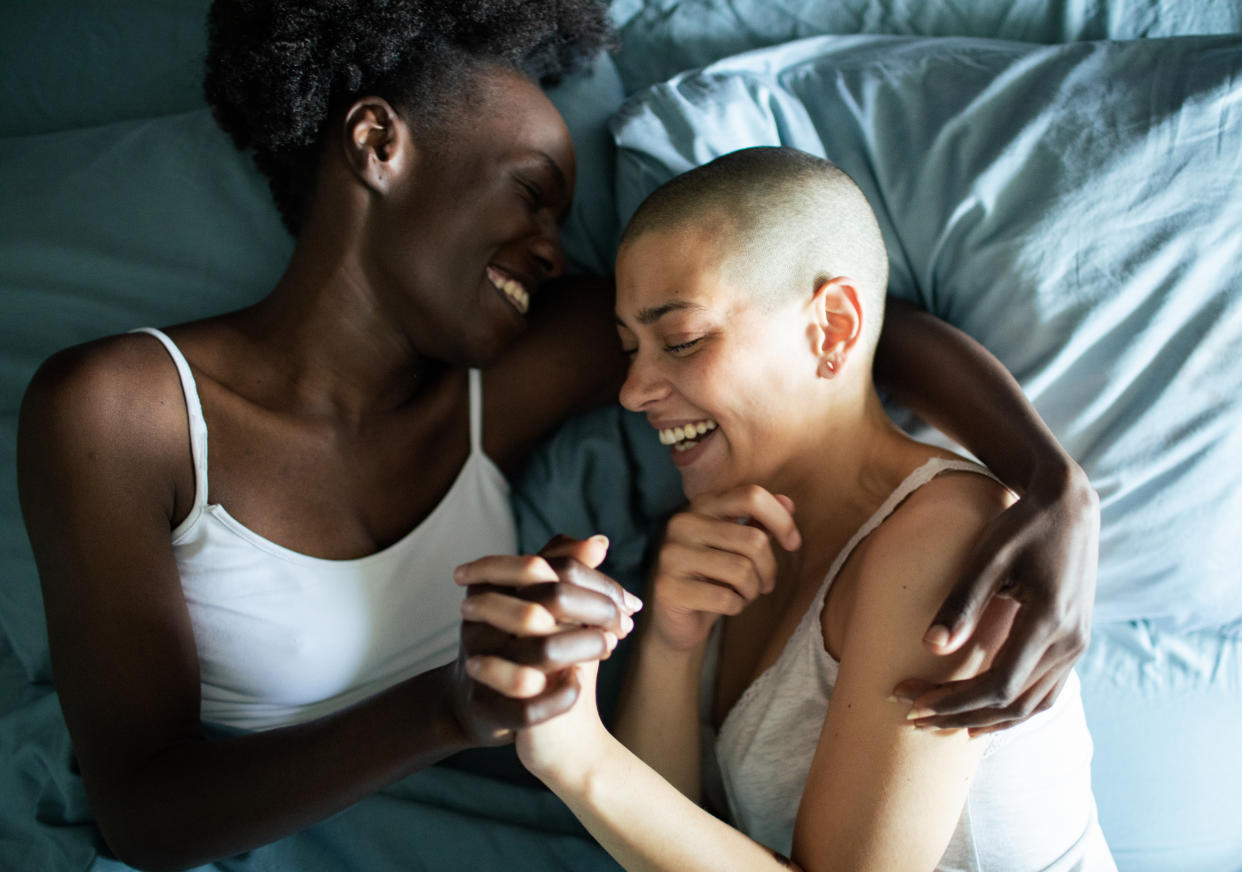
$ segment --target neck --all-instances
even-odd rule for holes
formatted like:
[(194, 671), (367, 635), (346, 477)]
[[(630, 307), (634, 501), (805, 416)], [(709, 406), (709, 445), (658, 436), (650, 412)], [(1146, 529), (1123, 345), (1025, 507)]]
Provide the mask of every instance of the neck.
[(272, 292), (256, 305), (237, 314), (236, 326), (272, 366), (272, 375), (286, 395), (309, 412), (357, 420), (371, 413), (390, 411), (408, 402), (443, 367), (421, 355), (401, 328), (401, 321), (382, 308), (356, 256), (358, 248), (338, 230), (317, 233), (312, 226), (299, 240), (286, 271)]
[(790, 496), (795, 502), (795, 519), (805, 543), (794, 563), (812, 566), (832, 559), (905, 476), (927, 456), (927, 449), (901, 432), (889, 419), (869, 382), (854, 396), (818, 417), (817, 426), (807, 426), (808, 441), (794, 461), (786, 465), (772, 484), (776, 491)]

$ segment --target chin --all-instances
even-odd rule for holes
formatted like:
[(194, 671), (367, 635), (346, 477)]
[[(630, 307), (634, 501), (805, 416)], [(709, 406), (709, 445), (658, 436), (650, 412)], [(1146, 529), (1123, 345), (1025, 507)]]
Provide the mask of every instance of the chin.
[(681, 474), (683, 492), (688, 499), (692, 500), (701, 495), (708, 493), (722, 492), (736, 485), (742, 483), (722, 476), (709, 474), (705, 471), (683, 470)]
[(462, 351), (459, 359), (453, 362), (459, 365), (471, 368), (485, 369), (497, 363), (513, 346), (522, 333), (521, 329), (514, 330), (495, 330), (484, 336), (475, 336)]

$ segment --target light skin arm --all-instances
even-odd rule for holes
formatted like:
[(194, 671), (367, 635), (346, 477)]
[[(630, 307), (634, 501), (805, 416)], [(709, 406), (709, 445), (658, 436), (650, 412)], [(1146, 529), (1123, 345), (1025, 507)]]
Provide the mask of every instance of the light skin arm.
[(973, 475), (947, 475), (919, 490), (855, 554), (857, 580), (839, 648), (841, 666), (803, 794), (794, 831), (794, 856), (807, 869), (857, 870), (932, 869), (942, 854), (957, 822), (975, 768), (986, 746), (982, 740), (971, 740), (966, 730), (946, 731), (915, 728), (907, 718), (907, 706), (888, 698), (888, 691), (899, 678), (912, 675), (932, 683), (969, 678), (986, 668), (1007, 629), (1015, 604), (1005, 599), (994, 600), (971, 642), (947, 656), (934, 655), (918, 644), (918, 628), (929, 620), (956, 579), (981, 529), (1009, 503), (1008, 494), (986, 479)]
[[(793, 867), (808, 870), (851, 870), (932, 869), (948, 843), (983, 745), (963, 732), (917, 731), (905, 718), (906, 707), (886, 699), (892, 677), (912, 671), (934, 682), (965, 676), (983, 667), (989, 654), (983, 636), (994, 645), (1004, 633), (1003, 615), (990, 615), (974, 645), (950, 657), (933, 656), (902, 630), (928, 619), (955, 577), (980, 525), (980, 511), (953, 514), (929, 499), (903, 507), (904, 523), (888, 532), (914, 548), (875, 548), (879, 556), (865, 561), (861, 594), (852, 606), (839, 679), (803, 795), (794, 834)], [(745, 870), (789, 868), (782, 858), (697, 807), (605, 732), (590, 702), (594, 666), (575, 667), (585, 691), (569, 713), (518, 734), (518, 752), (524, 763), (563, 799), (602, 845), (628, 870)]]
[[(254, 848), (307, 827), (405, 775), (461, 749), (509, 740), (512, 730), (564, 710), (574, 701), (574, 688), (559, 686), (527, 700), (506, 699), (466, 677), (463, 659), (408, 680), (349, 709), (300, 725), (227, 739), (206, 739), (199, 719), (200, 675), (192, 629), (171, 549), (170, 532), (184, 464), (188, 464), (184, 406), (173, 374), (167, 396), (142, 379), (141, 362), (125, 367), (100, 366), (92, 356), (74, 353), (56, 357), (38, 373), (24, 400), (19, 435), (19, 487), (23, 511), (40, 573), (57, 689), (91, 804), (106, 842), (122, 860), (147, 869), (180, 868)], [(606, 654), (604, 632), (578, 638), (571, 661)], [(551, 670), (564, 663), (535, 663)]]
[[(614, 727), (617, 739), (693, 801), (700, 801), (699, 686), (705, 647), (711, 628), (721, 616), (735, 614), (774, 587), (776, 571), (773, 540), (791, 551), (801, 546), (800, 536), (792, 518), (793, 501), (757, 487), (741, 487), (724, 493), (703, 495), (670, 519), (652, 572), (650, 600), (638, 646), (618, 703)], [(750, 524), (738, 525), (736, 518), (751, 518)]]
[(928, 716), (919, 723), (941, 727), (964, 727), (982, 732), (1014, 725), (1052, 704), (1087, 643), (1094, 598), (1099, 542), (1099, 502), (1085, 472), (1062, 449), (1012, 377), (988, 351), (960, 331), (911, 305), (890, 299), (875, 365), (876, 380), (896, 398), (975, 454), (1022, 498), (990, 523), (963, 566), (957, 582), (921, 633), (930, 652), (951, 653), (971, 636), (994, 593), (1002, 591), (1023, 604), (1010, 637), (990, 669), (973, 678), (921, 693), (918, 685), (901, 683), (894, 690)]

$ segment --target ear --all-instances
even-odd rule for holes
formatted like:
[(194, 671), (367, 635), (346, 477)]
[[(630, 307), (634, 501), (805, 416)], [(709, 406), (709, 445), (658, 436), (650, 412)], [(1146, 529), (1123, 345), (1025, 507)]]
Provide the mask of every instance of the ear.
[(858, 288), (852, 279), (843, 276), (818, 280), (812, 299), (812, 315), (814, 322), (812, 337), (815, 346), (814, 351), (820, 362), (819, 375), (831, 378), (845, 366), (862, 333), (864, 315)]
[(414, 146), (408, 126), (388, 102), (380, 97), (369, 96), (361, 98), (349, 107), (345, 114), (343, 144), (347, 162), (355, 175), (365, 186), (379, 193), (386, 193), (396, 179), (406, 171), (413, 158)]

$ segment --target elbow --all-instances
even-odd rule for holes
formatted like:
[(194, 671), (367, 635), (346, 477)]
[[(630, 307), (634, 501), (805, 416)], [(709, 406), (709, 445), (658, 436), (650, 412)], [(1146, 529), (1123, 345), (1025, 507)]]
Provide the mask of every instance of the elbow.
[(214, 858), (205, 854), (185, 831), (154, 810), (144, 815), (99, 815), (97, 823), (104, 842), (110, 854), (118, 861), (128, 867), (145, 872), (179, 872), (202, 864)]

